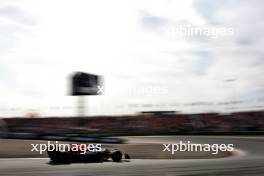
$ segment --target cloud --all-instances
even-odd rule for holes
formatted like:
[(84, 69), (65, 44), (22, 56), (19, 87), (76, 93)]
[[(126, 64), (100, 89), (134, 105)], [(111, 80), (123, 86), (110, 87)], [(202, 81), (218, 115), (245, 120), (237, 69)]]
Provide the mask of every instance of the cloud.
[(14, 47), (15, 43), (17, 43), (17, 41), (16, 41), (20, 35), (24, 35), (28, 32), (30, 31), (30, 27), (35, 25), (35, 22), (28, 12), (24, 11), (19, 7), (15, 5), (7, 4), (2, 3), (0, 7), (0, 23), (1, 21), (0, 28), (0, 37), (2, 42), (0, 44), (0, 49), (5, 50)]
[(169, 19), (166, 19), (166, 18), (153, 15), (146, 11), (140, 11), (140, 14), (141, 22), (143, 26), (144, 27), (149, 29), (150, 30), (156, 30), (163, 27), (167, 25), (169, 21)]
[[(138, 1), (129, 1), (115, 0), (110, 2), (104, 1), (108, 5), (102, 6), (99, 2), (87, 1), (51, 1), (41, 0), (37, 2), (5, 3), (0, 9), (0, 53), (1, 100), (0, 104), (4, 104), (16, 107), (22, 103), (24, 107), (38, 106), (74, 106), (74, 98), (67, 96), (67, 76), (74, 71), (85, 71), (105, 76), (106, 95), (99, 97), (89, 97), (89, 105), (100, 107), (96, 110), (92, 110), (92, 114), (108, 114), (117, 112), (114, 107), (129, 104), (178, 104), (205, 101), (229, 101), (249, 98), (256, 99), (262, 97), (263, 85), (263, 47), (264, 41), (262, 33), (264, 29), (262, 6), (262, 1), (228, 0), (219, 1), (202, 0), (170, 1)], [(202, 28), (234, 28), (234, 34), (229, 36), (220, 36), (216, 38), (205, 36), (173, 36), (167, 33), (165, 29), (174, 29), (180, 25)], [(132, 87), (148, 87), (150, 86), (168, 86), (168, 94), (148, 96), (129, 94), (127, 90)], [(190, 108), (178, 107), (184, 111), (203, 111), (213, 108), (204, 106), (194, 110)], [(215, 110), (226, 110), (221, 106), (214, 106)], [(136, 110), (127, 108), (125, 113), (131, 113)], [(236, 79), (236, 81), (227, 83), (222, 80)]]
[[(155, 16), (155, 19), (162, 19), (163, 23), (157, 23), (158, 28), (165, 27), (174, 27), (180, 24), (196, 27), (205, 27), (228, 28), (234, 29), (234, 35), (226, 37), (220, 37), (213, 39), (206, 37), (195, 36), (189, 38), (183, 37), (190, 47), (184, 50), (180, 47), (165, 51), (164, 55), (172, 55), (164, 57), (174, 57), (176, 67), (175, 71), (167, 71), (167, 78), (170, 74), (170, 80), (182, 80), (184, 85), (186, 94), (191, 94), (197, 92), (193, 99), (207, 99), (211, 96), (215, 95), (215, 99), (222, 97), (225, 99), (256, 99), (262, 96), (262, 92), (263, 72), (263, 48), (261, 47), (264, 41), (262, 33), (263, 29), (263, 24), (262, 20), (263, 12), (261, 9), (262, 1), (256, 1), (251, 2), (245, 1), (231, 1), (227, 0), (223, 2), (204, 1), (196, 0), (193, 4), (194, 9), (204, 22), (200, 25), (186, 17), (186, 20), (176, 20), (171, 17), (163, 19), (162, 16)], [(226, 86), (222, 85), (221, 80), (227, 79), (236, 78), (235, 84)], [(199, 79), (201, 84), (200, 90), (198, 85), (194, 85)], [(159, 72), (154, 75), (162, 74), (165, 78), (166, 75)], [(158, 35), (169, 39), (167, 35)], [(174, 38), (175, 43), (181, 38)], [(178, 86), (177, 91), (182, 92)], [(190, 86), (193, 90), (188, 89)], [(253, 21), (256, 23), (249, 23)], [(149, 13), (155, 14), (150, 11)], [(154, 26), (153, 31), (156, 29)]]
[(35, 25), (35, 22), (31, 16), (25, 11), (24, 11), (20, 8), (16, 6), (12, 5), (4, 5), (2, 4), (0, 8), (0, 15), (2, 19), (5, 18), (5, 20), (10, 20), (10, 21), (24, 25)]

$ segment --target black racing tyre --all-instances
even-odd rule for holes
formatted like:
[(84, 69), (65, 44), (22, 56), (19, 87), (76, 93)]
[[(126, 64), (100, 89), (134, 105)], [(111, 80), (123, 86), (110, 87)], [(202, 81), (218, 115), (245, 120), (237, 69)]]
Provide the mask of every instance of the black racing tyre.
[(61, 158), (60, 155), (61, 155), (59, 151), (48, 151), (48, 156), (49, 156), (51, 161), (55, 163), (60, 163), (61, 162), (60, 159)]
[(125, 159), (131, 159), (130, 154), (129, 156), (126, 152), (125, 155), (124, 153)]
[(115, 162), (120, 162), (122, 158), (122, 152), (118, 151), (116, 151), (111, 154), (111, 159)]
[(71, 160), (70, 153), (65, 152), (53, 151), (49, 151), (48, 154), (50, 158), (50, 160), (54, 163), (62, 163), (67, 164), (71, 162)]
[(60, 163), (68, 164), (72, 162), (71, 161), (70, 153), (66, 152), (61, 152), (60, 155)]

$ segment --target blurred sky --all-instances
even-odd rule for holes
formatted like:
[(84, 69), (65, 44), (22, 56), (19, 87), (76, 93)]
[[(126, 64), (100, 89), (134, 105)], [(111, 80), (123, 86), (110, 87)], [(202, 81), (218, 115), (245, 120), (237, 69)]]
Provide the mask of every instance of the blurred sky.
[[(76, 71), (82, 71), (90, 73), (103, 75), (105, 82), (105, 95), (87, 97), (88, 115), (128, 114), (144, 110), (179, 110), (184, 112), (229, 111), (236, 108), (243, 109), (252, 109), (257, 106), (262, 106), (264, 99), (264, 68), (263, 47), (264, 41), (263, 0), (223, 0), (219, 1), (203, 0), (186, 0), (182, 1), (172, 0), (80, 0), (76, 1), (72, 0), (0, 0), (0, 116), (22, 116), (29, 112), (37, 112), (44, 116), (68, 116), (74, 115), (77, 98), (68, 96), (69, 75)], [(176, 36), (171, 32), (180, 25), (202, 28), (233, 29), (233, 35), (215, 37), (203, 35), (198, 36)], [(191, 102), (207, 102), (207, 105), (189, 106)], [(238, 101), (238, 104), (222, 105), (231, 101)]]

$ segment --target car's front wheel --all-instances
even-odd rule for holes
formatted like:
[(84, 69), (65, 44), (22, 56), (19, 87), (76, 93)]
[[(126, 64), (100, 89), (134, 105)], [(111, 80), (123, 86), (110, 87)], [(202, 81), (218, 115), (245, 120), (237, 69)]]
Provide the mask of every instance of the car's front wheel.
[(122, 152), (118, 151), (116, 151), (111, 154), (111, 159), (115, 162), (120, 162), (122, 158)]

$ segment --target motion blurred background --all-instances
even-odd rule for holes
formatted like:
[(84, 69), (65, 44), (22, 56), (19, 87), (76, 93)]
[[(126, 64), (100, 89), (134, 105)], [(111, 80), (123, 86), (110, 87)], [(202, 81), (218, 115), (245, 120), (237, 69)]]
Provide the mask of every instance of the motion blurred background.
[[(121, 144), (127, 142), (122, 136), (134, 135), (245, 135), (262, 137), (264, 130), (264, 72), (263, 47), (264, 41), (263, 0), (224, 0), (220, 1), (202, 0), (187, 0), (183, 1), (169, 0), (98, 0), (94, 1), (52, 0), (0, 0), (0, 136), (7, 139), (48, 140), (113, 143)], [(102, 94), (97, 96), (71, 96), (72, 76), (76, 72), (84, 72), (103, 76)], [(249, 163), (258, 165), (262, 160), (252, 160), (244, 165), (249, 167)], [(247, 149), (248, 145), (242, 142), (241, 147)], [(256, 146), (263, 146), (263, 143), (255, 142)], [(83, 112), (79, 113), (81, 105)], [(261, 153), (258, 147), (255, 151)], [(8, 157), (3, 152), (1, 156)], [(12, 146), (8, 143), (4, 146)], [(224, 170), (225, 167), (216, 170)]]
[[(214, 2), (205, 0), (169, 1), (77, 1), (8, 1), (2, 0), (0, 6), (0, 38), (1, 73), (0, 78), (1, 84), (0, 115), (3, 119), (1, 127), (9, 132), (64, 133), (71, 133), (80, 132), (124, 134), (128, 132), (152, 133), (221, 132), (241, 132), (246, 131), (263, 132), (263, 104), (264, 100), (263, 91), (263, 42), (262, 1), (258, 0), (248, 1), (227, 0), (223, 2)], [(103, 95), (85, 97), (83, 101), (86, 112), (80, 118), (76, 112), (78, 97), (69, 95), (71, 85), (70, 76), (74, 71), (81, 71), (98, 74), (104, 77)]]

